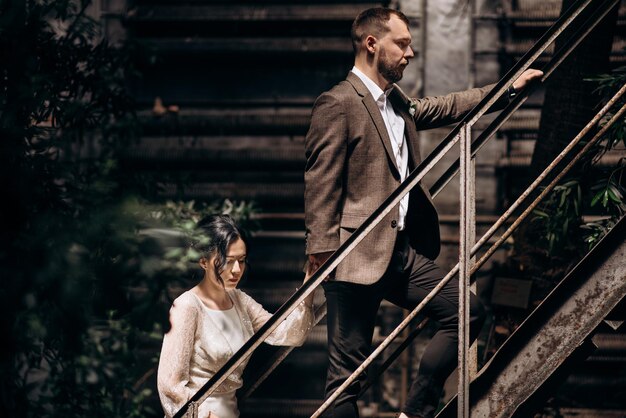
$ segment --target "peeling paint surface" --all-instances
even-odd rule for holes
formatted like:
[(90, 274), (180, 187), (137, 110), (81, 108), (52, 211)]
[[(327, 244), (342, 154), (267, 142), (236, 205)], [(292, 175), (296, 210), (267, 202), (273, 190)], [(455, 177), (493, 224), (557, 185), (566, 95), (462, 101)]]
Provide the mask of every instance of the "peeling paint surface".
[(471, 417), (510, 417), (520, 404), (527, 400), (597, 327), (600, 323), (626, 294), (626, 244), (622, 243), (617, 249), (575, 292), (567, 301), (563, 303), (552, 317), (548, 318), (536, 334), (524, 345), (513, 359), (492, 384), (488, 397), (478, 400), (472, 408)]

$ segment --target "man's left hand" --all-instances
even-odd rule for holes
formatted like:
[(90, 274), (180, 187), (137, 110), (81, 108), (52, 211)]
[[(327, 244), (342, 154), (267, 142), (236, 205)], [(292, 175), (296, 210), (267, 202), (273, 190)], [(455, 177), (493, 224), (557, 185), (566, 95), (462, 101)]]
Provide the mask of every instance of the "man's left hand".
[(521, 76), (513, 83), (513, 87), (517, 93), (523, 89), (533, 81), (542, 77), (544, 73), (540, 70), (534, 69), (528, 69), (523, 72)]

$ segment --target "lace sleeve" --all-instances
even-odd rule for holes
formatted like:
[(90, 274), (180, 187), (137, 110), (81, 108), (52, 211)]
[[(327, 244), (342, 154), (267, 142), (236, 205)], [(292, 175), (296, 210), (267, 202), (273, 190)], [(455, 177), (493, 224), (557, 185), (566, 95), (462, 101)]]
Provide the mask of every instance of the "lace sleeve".
[[(314, 319), (313, 306), (308, 304), (306, 301), (296, 307), (291, 313), (268, 337), (265, 342), (272, 345), (289, 346), (299, 346), (303, 344), (309, 332), (313, 325)], [(240, 292), (243, 304), (252, 322), (255, 333), (272, 315), (262, 307), (259, 303), (243, 292)]]
[(192, 395), (191, 391), (186, 386), (189, 381), (190, 371), (190, 359), (194, 348), (195, 334), (198, 317), (197, 307), (187, 299), (182, 296), (175, 300), (170, 311), (170, 317), (171, 329), (164, 337), (162, 348), (159, 361), (157, 383), (159, 395), (166, 417), (172, 417)]

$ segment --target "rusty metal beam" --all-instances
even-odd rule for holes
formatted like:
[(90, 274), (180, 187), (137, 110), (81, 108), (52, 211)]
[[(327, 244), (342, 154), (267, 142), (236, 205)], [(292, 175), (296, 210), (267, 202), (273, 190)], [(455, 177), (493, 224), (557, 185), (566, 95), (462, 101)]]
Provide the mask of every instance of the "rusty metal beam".
[[(607, 235), (561, 282), (544, 301), (518, 328), (485, 366), (478, 377), (471, 385), (471, 417), (512, 417), (564, 362), (574, 354), (576, 349), (588, 339), (605, 318), (626, 295), (626, 241), (626, 217), (623, 217)], [(439, 414), (438, 418), (456, 416), (455, 399)]]

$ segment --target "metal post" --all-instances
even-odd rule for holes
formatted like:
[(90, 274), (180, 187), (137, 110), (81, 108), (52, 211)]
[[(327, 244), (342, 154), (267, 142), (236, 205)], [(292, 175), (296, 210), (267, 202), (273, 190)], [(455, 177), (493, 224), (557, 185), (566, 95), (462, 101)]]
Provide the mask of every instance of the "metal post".
[[(407, 399), (410, 382), (409, 383), (410, 375), (409, 371), (410, 369), (410, 365), (409, 352), (405, 350), (402, 350), (400, 361), (401, 373), (400, 379), (400, 383), (399, 404), (404, 405)], [(402, 335), (405, 340), (409, 338), (409, 333), (408, 328), (403, 331)], [(403, 319), (407, 317), (407, 312), (403, 309)], [(384, 362), (381, 368), (386, 368)]]
[(471, 191), (472, 175), (471, 164), (471, 127), (468, 123), (461, 128), (460, 139), (460, 211), (459, 274), (458, 340), (458, 417), (469, 418), (469, 368), (468, 364), (469, 350), (469, 294), (470, 250), (472, 246), (470, 226), (474, 218), (470, 202), (473, 198)]
[[(468, 240), (471, 248), (476, 241), (476, 158), (472, 155), (470, 162), (471, 180), (469, 187), (470, 187), (470, 195), (471, 197), (468, 203), (470, 206), (470, 212), (472, 215), (469, 227), (469, 233)], [(473, 380), (477, 373), (478, 369), (478, 355), (476, 341), (472, 345), (471, 340), (467, 340), (470, 342), (468, 361), (468, 377), (470, 381)], [(468, 289), (468, 299), (471, 291), (475, 296), (477, 293), (477, 286), (475, 280), (472, 284), (471, 275), (469, 278), (470, 283)], [(469, 261), (470, 271), (476, 260), (475, 255), (471, 255)], [(469, 305), (469, 298), (467, 304)]]
[[(468, 0), (469, 32), (468, 89), (475, 88), (476, 78), (476, 29), (477, 9), (475, 0)], [(467, 239), (471, 246), (475, 242), (476, 234), (475, 214), (476, 204), (475, 196), (476, 184), (475, 158), (470, 158), (470, 175), (469, 194), (471, 198), (468, 203), (470, 205), (469, 210), (473, 214), (469, 227)], [(470, 380), (477, 374), (477, 344), (470, 345), (467, 359), (468, 369), (468, 379)], [(471, 154), (472, 132), (470, 127), (469, 135), (470, 153)], [(476, 285), (474, 284), (468, 288), (476, 294)], [(469, 261), (470, 265), (475, 261), (475, 257), (471, 257)], [(469, 294), (467, 301), (469, 305)]]

